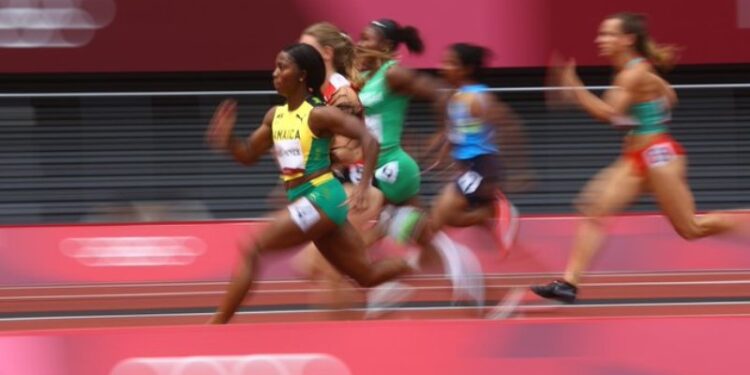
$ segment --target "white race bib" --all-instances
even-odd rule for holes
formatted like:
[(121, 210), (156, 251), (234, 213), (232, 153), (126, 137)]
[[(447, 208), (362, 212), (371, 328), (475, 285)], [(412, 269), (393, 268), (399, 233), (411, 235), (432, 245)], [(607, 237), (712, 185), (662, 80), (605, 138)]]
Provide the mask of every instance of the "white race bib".
[(399, 165), (397, 161), (393, 161), (384, 165), (380, 168), (375, 171), (375, 178), (379, 181), (386, 182), (392, 184), (397, 180), (399, 171)]
[(293, 139), (289, 140), (276, 140), (274, 143), (276, 156), (283, 173), (298, 171), (304, 171), (305, 165), (301, 143), (299, 139)]
[(319, 221), (321, 217), (320, 214), (315, 207), (306, 197), (302, 197), (288, 206), (289, 213), (291, 218), (303, 232), (306, 232)]
[(364, 165), (362, 164), (356, 163), (349, 166), (349, 178), (352, 183), (356, 185), (360, 183), (362, 179), (362, 175), (364, 167)]
[(377, 139), (378, 143), (382, 143), (382, 120), (381, 115), (372, 115), (370, 116), (365, 116), (365, 124), (369, 132)]
[(667, 143), (663, 143), (661, 144), (657, 144), (650, 147), (645, 151), (646, 161), (649, 168), (664, 166), (676, 158), (676, 154), (671, 144)]
[(459, 187), (464, 194), (470, 194), (474, 193), (482, 182), (483, 178), (479, 173), (470, 170), (466, 172), (459, 177), (457, 181)]

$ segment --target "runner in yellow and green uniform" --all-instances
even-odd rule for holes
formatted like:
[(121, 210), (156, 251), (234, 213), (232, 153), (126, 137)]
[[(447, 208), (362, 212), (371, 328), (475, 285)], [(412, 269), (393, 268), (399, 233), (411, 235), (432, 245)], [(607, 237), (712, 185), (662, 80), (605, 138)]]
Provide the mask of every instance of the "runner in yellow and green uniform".
[[(306, 44), (296, 44), (284, 49), (277, 57), (273, 83), (279, 94), (287, 98), (284, 105), (272, 108), (266, 113), (262, 125), (244, 140), (233, 137), (232, 133), (236, 120), (236, 103), (227, 100), (219, 106), (207, 133), (207, 140), (215, 148), (229, 152), (236, 160), (246, 165), (251, 165), (272, 148), (282, 172), (282, 178), (290, 203), (287, 208), (275, 213), (267, 227), (243, 249), (243, 257), (229, 287), (228, 292), (210, 323), (227, 323), (237, 310), (251, 286), (258, 267), (258, 255), (269, 250), (286, 249), (312, 241), (331, 264), (363, 286), (370, 287), (407, 273), (412, 270), (403, 259), (388, 259), (371, 263), (367, 258), (363, 241), (347, 220), (346, 196), (340, 182), (334, 178), (330, 170), (330, 142), (333, 135), (341, 135), (361, 142), (365, 163), (363, 178), (372, 178), (378, 151), (377, 141), (366, 131), (361, 120), (332, 107), (320, 105), (320, 88), (325, 79), (325, 65), (316, 49)], [(362, 189), (354, 188), (351, 199), (355, 211), (367, 205)]]

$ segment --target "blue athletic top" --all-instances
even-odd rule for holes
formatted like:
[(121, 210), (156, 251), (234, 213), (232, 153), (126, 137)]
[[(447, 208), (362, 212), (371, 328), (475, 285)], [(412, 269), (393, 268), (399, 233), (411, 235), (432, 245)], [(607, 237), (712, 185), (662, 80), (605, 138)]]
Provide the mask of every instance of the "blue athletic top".
[(473, 95), (482, 93), (487, 90), (487, 86), (480, 84), (462, 86), (454, 95), (448, 104), (447, 110), (449, 125), (448, 139), (452, 144), (452, 155), (455, 160), (467, 160), (481, 155), (494, 154), (499, 154), (499, 149), (494, 140), (495, 131), (493, 125), (484, 122), (481, 118), (473, 117), (471, 113), (470, 103), (470, 99)]

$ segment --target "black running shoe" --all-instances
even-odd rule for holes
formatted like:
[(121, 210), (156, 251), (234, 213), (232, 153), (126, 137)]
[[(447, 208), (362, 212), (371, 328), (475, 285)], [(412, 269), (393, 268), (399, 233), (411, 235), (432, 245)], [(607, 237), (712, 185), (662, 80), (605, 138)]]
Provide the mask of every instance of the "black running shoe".
[(577, 292), (577, 287), (563, 280), (556, 280), (545, 285), (536, 285), (531, 287), (531, 290), (536, 294), (544, 298), (557, 300), (566, 303), (575, 303)]

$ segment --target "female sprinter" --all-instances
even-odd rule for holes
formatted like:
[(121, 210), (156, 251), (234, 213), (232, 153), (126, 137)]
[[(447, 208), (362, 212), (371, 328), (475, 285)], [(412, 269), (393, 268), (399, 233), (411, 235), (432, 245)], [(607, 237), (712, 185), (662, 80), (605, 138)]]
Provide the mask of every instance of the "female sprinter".
[[(320, 54), (308, 44), (295, 44), (281, 51), (276, 58), (276, 67), (273, 74), (275, 88), (286, 100), (286, 104), (271, 108), (266, 114), (260, 127), (244, 140), (231, 136), (236, 120), (236, 104), (230, 101), (221, 103), (207, 132), (207, 141), (216, 149), (227, 151), (242, 164), (251, 165), (272, 147), (280, 167), (288, 198), (292, 202), (286, 209), (274, 214), (268, 227), (243, 251), (242, 260), (233, 278), (226, 295), (211, 322), (218, 324), (227, 323), (238, 308), (252, 284), (258, 265), (259, 255), (266, 251), (286, 248), (312, 241), (331, 264), (363, 286), (373, 286), (408, 272), (411, 268), (401, 259), (389, 259), (370, 264), (366, 257), (364, 244), (347, 220), (346, 196), (343, 187), (330, 171), (330, 145), (333, 135), (341, 135), (358, 141), (363, 149), (365, 164), (362, 180), (369, 181), (372, 177), (378, 151), (377, 142), (368, 134), (360, 120), (332, 107), (321, 106), (320, 89), (325, 79), (325, 66)], [(354, 210), (364, 205), (364, 189), (355, 188), (351, 199)]]
[[(389, 207), (384, 211), (378, 226), (364, 239), (370, 244), (387, 233), (400, 243), (417, 243), (424, 251), (420, 253), (423, 262), (435, 253), (439, 254), (454, 286), (454, 299), (468, 298), (482, 306), (484, 290), (481, 278), (467, 276), (482, 273), (474, 256), (469, 250), (457, 245), (445, 234), (433, 231), (427, 217), (419, 207), (418, 196), (420, 188), (420, 171), (416, 161), (400, 146), (406, 112), (411, 98), (425, 99), (435, 103), (442, 103), (441, 93), (433, 79), (399, 65), (396, 59), (396, 51), (401, 44), (405, 44), (410, 53), (419, 53), (423, 52), (423, 43), (417, 30), (410, 26), (402, 27), (391, 19), (378, 19), (365, 27), (358, 42), (357, 62), (365, 80), (359, 95), (365, 110), (365, 125), (381, 146), (375, 173), (375, 186), (382, 192)], [(394, 290), (398, 290), (397, 284), (387, 284)]]
[[(458, 43), (450, 46), (443, 59), (441, 74), (454, 91), (445, 109), (447, 122), (445, 130), (449, 143), (445, 143), (441, 155), (450, 149), (453, 158), (459, 166), (460, 173), (455, 183), (448, 184), (441, 192), (434, 205), (431, 216), (434, 229), (438, 230), (444, 225), (462, 227), (495, 223), (502, 210), (510, 210), (511, 224), (508, 233), (500, 233), (490, 224), (490, 231), (499, 235), (501, 244), (507, 249), (517, 227), (517, 213), (511, 204), (503, 199), (499, 191), (505, 165), (517, 167), (520, 171), (525, 170), (524, 159), (521, 153), (523, 146), (519, 123), (512, 110), (496, 99), (479, 80), (488, 52), (485, 48), (465, 43)], [(503, 149), (503, 164), (501, 160), (500, 149)], [(501, 136), (496, 143), (496, 134)]]
[(574, 63), (569, 63), (560, 71), (559, 84), (570, 89), (568, 93), (574, 102), (596, 119), (618, 126), (633, 126), (624, 138), (622, 155), (611, 165), (600, 172), (584, 189), (579, 199), (579, 208), (585, 216), (577, 231), (571, 255), (563, 279), (544, 285), (532, 286), (532, 291), (540, 296), (570, 303), (575, 301), (580, 278), (605, 240), (605, 218), (621, 211), (645, 191), (651, 191), (664, 214), (681, 237), (691, 240), (729, 231), (739, 223), (735, 214), (711, 214), (696, 216), (693, 196), (686, 180), (687, 163), (684, 150), (669, 134), (665, 123), (669, 116), (669, 109), (677, 103), (676, 94), (656, 71), (671, 68), (672, 58), (671, 49), (655, 45), (649, 36), (644, 16), (630, 13), (619, 13), (606, 19), (601, 23), (596, 41), (601, 55), (609, 59), (616, 71), (613, 86), (601, 99), (586, 90), (576, 73)]
[[(354, 66), (355, 46), (350, 37), (342, 32), (335, 25), (325, 22), (310, 25), (300, 36), (300, 43), (306, 43), (316, 48), (323, 58), (326, 70), (326, 79), (321, 89), (325, 104), (334, 106), (348, 113), (359, 117), (363, 116), (363, 109), (351, 80), (358, 79), (358, 72)], [(350, 299), (347, 294), (350, 284), (318, 251), (312, 243), (294, 259), (295, 266), (299, 271), (311, 279), (320, 280), (329, 292), (329, 303), (336, 307), (343, 307)], [(362, 151), (357, 142), (346, 137), (336, 136), (333, 140), (332, 150), (333, 168), (336, 177), (343, 183), (345, 190), (349, 196), (354, 186), (360, 182), (364, 165), (362, 159)], [(348, 219), (355, 229), (361, 230), (377, 217), (382, 207), (384, 199), (382, 193), (371, 185), (366, 189), (368, 205), (367, 209), (360, 211), (349, 211)]]

